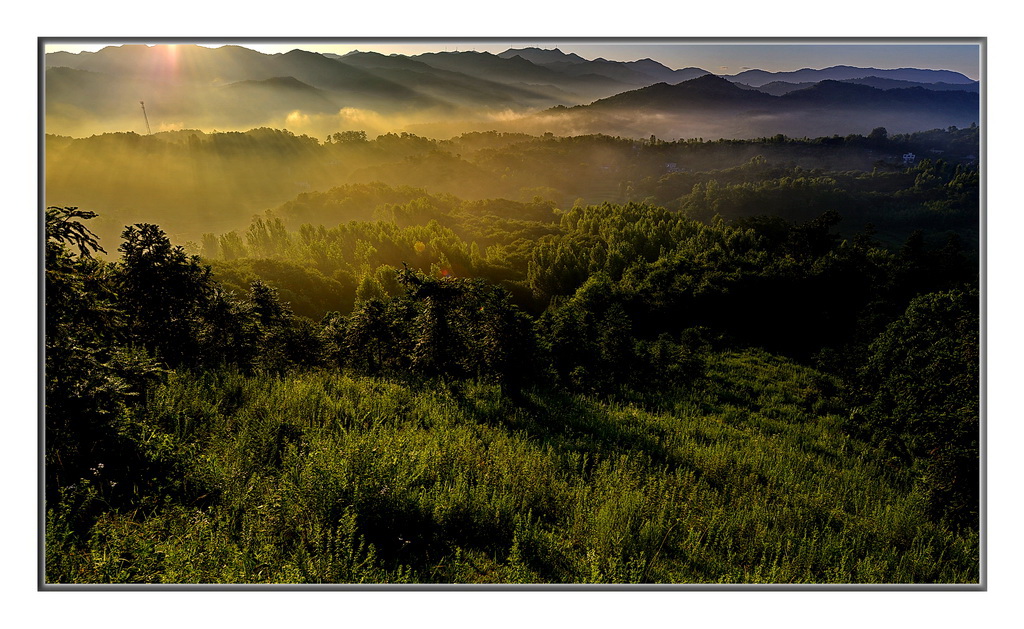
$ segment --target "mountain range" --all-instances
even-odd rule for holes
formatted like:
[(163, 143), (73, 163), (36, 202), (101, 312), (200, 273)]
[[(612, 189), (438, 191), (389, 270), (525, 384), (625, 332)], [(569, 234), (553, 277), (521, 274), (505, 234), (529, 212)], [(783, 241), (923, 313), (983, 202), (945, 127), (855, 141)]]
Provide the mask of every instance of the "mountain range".
[(706, 107), (723, 108), (762, 109), (766, 108), (790, 111), (806, 106), (811, 106), (841, 109), (881, 107), (930, 108), (935, 110), (954, 109), (969, 113), (977, 109), (978, 102), (977, 93), (969, 91), (932, 91), (919, 86), (909, 88), (881, 89), (859, 83), (825, 80), (777, 96), (757, 90), (743, 88), (727, 79), (710, 74), (676, 84), (661, 83), (598, 100), (591, 104), (575, 108), (618, 108), (657, 109), (668, 111)]
[(868, 76), (925, 83), (936, 83), (940, 82), (967, 85), (976, 83), (962, 74), (953, 71), (909, 68), (891, 69), (863, 68), (841, 65), (818, 70), (808, 68), (786, 72), (768, 72), (756, 69), (748, 70), (729, 77), (733, 81), (756, 87), (775, 81), (798, 82), (815, 82), (823, 80), (838, 80), (863, 78)]
[[(892, 79), (875, 76), (867, 76), (862, 78), (846, 79), (837, 79), (841, 82), (865, 85), (885, 90), (893, 89), (919, 87), (934, 91), (963, 91), (975, 93), (979, 93), (980, 87), (979, 82), (965, 83), (947, 83), (943, 82), (931, 83)], [(779, 96), (792, 91), (809, 87), (815, 85), (817, 81), (809, 81), (796, 83), (784, 81), (774, 81), (755, 87), (739, 82), (734, 82), (740, 87)]]
[[(78, 135), (119, 130), (142, 131), (141, 100), (157, 129), (190, 128), (246, 129), (255, 126), (275, 126), (318, 135), (353, 127), (375, 132), (411, 128), (441, 133), (490, 128), (537, 131), (554, 124), (553, 131), (682, 136), (699, 129), (696, 121), (707, 119), (709, 133), (773, 133), (771, 123), (799, 131), (792, 123), (804, 117), (825, 134), (859, 132), (888, 123), (895, 131), (978, 122), (978, 83), (959, 73), (943, 70), (858, 68), (847, 66), (780, 72), (750, 70), (731, 76), (717, 76), (698, 67), (672, 69), (650, 58), (627, 62), (585, 58), (556, 49), (516, 48), (497, 54), (468, 51), (403, 55), (356, 51), (341, 56), (297, 50), (269, 55), (236, 45), (213, 48), (184, 44), (172, 46), (123, 45), (79, 53), (56, 52), (45, 54), (46, 129), (51, 133)], [(744, 119), (723, 120), (725, 112), (744, 115)], [(686, 115), (689, 122), (674, 119)]]

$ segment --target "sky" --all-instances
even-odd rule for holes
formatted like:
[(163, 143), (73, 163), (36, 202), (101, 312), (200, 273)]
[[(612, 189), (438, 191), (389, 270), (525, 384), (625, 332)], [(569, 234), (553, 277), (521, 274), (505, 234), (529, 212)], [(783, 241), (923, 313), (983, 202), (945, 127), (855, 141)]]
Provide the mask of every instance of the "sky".
[[(979, 44), (928, 39), (906, 40), (896, 43), (867, 40), (852, 43), (847, 39), (828, 42), (818, 39), (768, 43), (763, 40), (731, 40), (603, 39), (448, 39), (356, 39), (329, 41), (321, 40), (240, 40), (230, 42), (266, 53), (281, 53), (297, 48), (318, 52), (344, 53), (355, 50), (412, 55), (427, 52), (472, 50), (497, 54), (508, 49), (532, 46), (546, 49), (557, 48), (566, 53), (575, 53), (587, 59), (603, 58), (615, 61), (629, 61), (651, 58), (673, 69), (697, 67), (716, 74), (730, 75), (754, 68), (773, 72), (844, 65), (885, 69), (908, 67), (956, 71), (976, 80), (980, 78), (981, 52)], [(46, 51), (66, 50), (72, 52), (99, 50), (106, 45), (124, 43), (124, 39), (104, 41), (55, 42), (47, 44)], [(222, 42), (195, 40), (182, 40), (214, 47)]]

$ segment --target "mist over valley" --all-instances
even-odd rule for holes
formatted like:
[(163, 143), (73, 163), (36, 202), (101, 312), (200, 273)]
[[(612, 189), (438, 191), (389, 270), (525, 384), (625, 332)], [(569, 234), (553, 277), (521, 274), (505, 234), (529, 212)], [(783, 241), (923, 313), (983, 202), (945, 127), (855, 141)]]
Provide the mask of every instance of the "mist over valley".
[[(269, 55), (234, 44), (217, 48), (183, 44), (110, 46), (94, 52), (45, 54), (47, 196), (51, 203), (104, 207), (95, 229), (110, 240), (125, 223), (158, 217), (178, 242), (197, 241), (205, 231), (244, 229), (250, 219), (305, 192), (374, 181), (479, 199), (493, 197), (527, 200), (538, 194), (562, 207), (574, 203), (630, 200), (640, 179), (661, 177), (674, 171), (735, 167), (759, 154), (809, 167), (871, 169), (875, 162), (898, 163), (907, 146), (851, 144), (843, 150), (749, 146), (726, 151), (699, 145), (723, 139), (855, 137), (883, 128), (892, 136), (978, 123), (977, 82), (951, 71), (838, 67), (773, 73), (752, 70), (720, 77), (695, 67), (672, 69), (651, 59), (628, 62), (584, 58), (555, 49), (511, 48), (499, 54), (468, 51), (405, 55), (355, 51), (342, 55), (299, 50)], [(960, 158), (977, 158), (977, 149), (958, 150)], [(945, 151), (943, 141), (928, 149)]]
[[(846, 66), (778, 73), (751, 70), (721, 78), (747, 90), (746, 95), (696, 80), (712, 73), (699, 68), (671, 69), (651, 59), (632, 62), (588, 60), (556, 50), (514, 49), (498, 54), (466, 51), (403, 55), (356, 51), (341, 55), (294, 51), (269, 55), (235, 45), (212, 48), (184, 44), (163, 46), (128, 45), (108, 47), (93, 53), (54, 52), (46, 54), (47, 133), (78, 136), (115, 131), (145, 132), (137, 102), (146, 101), (153, 130), (189, 129), (243, 131), (264, 125), (319, 137), (355, 126), (372, 134), (407, 131), (442, 139), (468, 131), (551, 132), (561, 135), (596, 133), (637, 137), (732, 139), (784, 133), (794, 137), (865, 133), (878, 126), (900, 133), (978, 123), (977, 82), (955, 72), (908, 69), (887, 70)], [(725, 106), (730, 115), (730, 124), (715, 123), (714, 114)], [(874, 88), (838, 91), (835, 80)], [(546, 111), (560, 105), (574, 110), (554, 117)], [(762, 85), (774, 85), (766, 92), (756, 91)], [(604, 110), (600, 116), (591, 115), (591, 108)], [(783, 92), (780, 82), (793, 87)]]
[[(625, 48), (513, 47), (497, 52), (421, 49), (406, 55), (350, 50), (265, 52), (237, 45), (123, 45), (76, 53), (52, 49), (41, 58), (44, 244), (43, 487), (45, 584), (253, 585), (396, 584), (627, 584), (918, 585), (977, 590), (982, 578), (983, 495), (980, 418), (983, 130), (979, 45), (837, 47), (844, 57), (866, 49), (886, 66), (802, 67), (829, 46), (713, 44), (700, 64), (686, 59), (699, 48), (651, 43), (635, 61), (612, 61)], [(930, 68), (901, 67), (909, 50)]]

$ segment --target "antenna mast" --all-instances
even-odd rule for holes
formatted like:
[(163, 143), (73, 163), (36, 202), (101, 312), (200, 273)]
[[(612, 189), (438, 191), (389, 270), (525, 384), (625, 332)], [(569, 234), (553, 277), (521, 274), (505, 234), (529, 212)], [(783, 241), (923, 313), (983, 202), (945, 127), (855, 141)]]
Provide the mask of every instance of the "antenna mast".
[(148, 120), (148, 116), (145, 109), (144, 101), (139, 101), (143, 112), (147, 128), (147, 134), (151, 134), (151, 130), (150, 125)]

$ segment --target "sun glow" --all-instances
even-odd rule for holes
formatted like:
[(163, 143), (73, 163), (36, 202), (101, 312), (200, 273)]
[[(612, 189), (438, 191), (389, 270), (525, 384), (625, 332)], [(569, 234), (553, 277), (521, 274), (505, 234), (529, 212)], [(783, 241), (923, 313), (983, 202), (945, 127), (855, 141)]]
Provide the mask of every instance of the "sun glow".
[(179, 61), (179, 54), (180, 50), (177, 44), (170, 44), (160, 47), (163, 52), (163, 61), (171, 73), (175, 73), (178, 71)]

